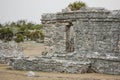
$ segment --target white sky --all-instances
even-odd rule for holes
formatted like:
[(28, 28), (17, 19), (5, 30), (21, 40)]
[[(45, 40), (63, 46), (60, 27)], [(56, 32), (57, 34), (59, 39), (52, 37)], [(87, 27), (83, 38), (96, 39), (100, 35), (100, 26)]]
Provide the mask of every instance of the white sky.
[[(28, 21), (31, 21), (36, 23), (40, 23), (40, 19), (42, 14), (45, 13), (52, 13), (59, 12), (66, 7), (67, 7), (67, 6), (70, 2), (79, 1), (79, 0), (0, 0), (0, 23), (10, 22), (19, 20), (24, 19)], [(111, 10), (118, 9), (120, 9), (120, 0), (80, 0), (82, 1), (86, 3), (89, 7), (104, 7)]]

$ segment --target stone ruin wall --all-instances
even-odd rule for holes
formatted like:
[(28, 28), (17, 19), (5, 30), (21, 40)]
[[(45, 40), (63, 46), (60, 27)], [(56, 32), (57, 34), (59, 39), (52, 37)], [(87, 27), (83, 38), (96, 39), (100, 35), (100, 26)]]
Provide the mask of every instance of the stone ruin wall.
[(15, 69), (24, 70), (28, 70), (47, 71), (63, 72), (76, 73), (82, 73), (93, 72), (111, 74), (120, 74), (120, 63), (119, 42), (119, 38), (120, 30), (119, 32), (120, 24), (120, 11), (116, 11), (112, 12), (108, 10), (101, 8), (84, 8), (80, 10), (72, 12), (62, 12), (54, 14), (44, 14), (42, 17), (42, 22), (45, 27), (44, 26), (45, 36), (45, 44), (48, 46), (53, 47), (52, 54), (51, 56), (47, 56), (39, 57), (35, 59), (31, 60), (25, 59), (13, 59), (10, 64), (11, 68)]
[(77, 52), (81, 54), (88, 54), (86, 53), (90, 54), (97, 53), (102, 56), (110, 55), (113, 56), (120, 56), (119, 51), (120, 47), (119, 42), (120, 36), (119, 38), (120, 32), (119, 27), (120, 29), (120, 24), (119, 20), (115, 19), (111, 20), (110, 19), (94, 20), (90, 19), (92, 20), (87, 21), (83, 21), (83, 20), (78, 21), (76, 25), (75, 26), (76, 38), (75, 36), (76, 42), (75, 40), (76, 44), (75, 46), (76, 52)]
[(0, 64), (5, 64), (9, 63), (10, 59), (17, 58), (24, 57), (24, 55), (22, 47), (18, 46), (17, 43), (13, 42), (9, 42), (5, 43), (1, 41), (0, 42)]
[[(57, 46), (54, 48), (56, 48), (58, 52), (60, 50), (61, 54), (63, 49), (65, 52), (66, 50), (66, 40), (67, 36), (66, 31), (66, 26), (68, 26), (70, 22), (72, 23), (71, 27), (73, 30), (72, 37), (73, 35), (74, 41), (74, 45), (76, 50), (80, 50), (80, 52), (83, 51), (79, 49), (83, 49), (84, 52), (85, 50), (85, 49), (89, 51), (97, 52), (102, 51), (101, 53), (114, 53), (112, 52), (118, 53), (119, 51), (119, 46), (118, 44), (120, 31), (119, 30), (120, 21), (119, 19), (119, 15), (116, 15), (117, 13), (113, 15), (113, 12), (107, 11), (109, 10), (101, 9), (84, 9), (79, 11), (73, 12), (60, 13), (54, 14), (49, 14), (43, 15), (42, 20), (43, 24), (46, 26), (45, 29), (45, 44), (49, 46)], [(59, 48), (59, 50), (57, 49)]]

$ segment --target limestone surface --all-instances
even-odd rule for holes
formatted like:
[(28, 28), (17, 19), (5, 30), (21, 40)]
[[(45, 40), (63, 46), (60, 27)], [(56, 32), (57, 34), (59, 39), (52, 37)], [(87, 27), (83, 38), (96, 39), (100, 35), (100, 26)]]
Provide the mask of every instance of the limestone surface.
[(67, 10), (53, 14), (49, 13), (47, 14), (43, 14), (41, 19), (42, 23), (44, 26), (45, 39), (44, 41), (46, 46), (52, 47), (51, 51), (50, 56), (45, 55), (35, 60), (19, 59), (14, 59), (11, 61), (11, 65), (13, 69), (27, 70), (48, 71), (66, 72), (73, 73), (79, 73), (94, 72), (108, 74), (120, 74), (120, 10), (111, 11), (103, 8), (83, 8), (77, 11), (71, 11)]
[(1, 41), (0, 42), (0, 63), (8, 63), (11, 58), (17, 58), (15, 57), (19, 58), (17, 57), (23, 57), (24, 56), (22, 47), (18, 46), (18, 44), (14, 42), (9, 42), (5, 43)]

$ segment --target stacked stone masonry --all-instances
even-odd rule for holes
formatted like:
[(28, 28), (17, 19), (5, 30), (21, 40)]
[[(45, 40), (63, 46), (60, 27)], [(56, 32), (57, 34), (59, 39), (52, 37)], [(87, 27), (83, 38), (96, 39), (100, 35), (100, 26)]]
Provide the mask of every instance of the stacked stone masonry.
[(14, 58), (23, 57), (24, 57), (23, 51), (22, 47), (18, 46), (17, 43), (13, 42), (7, 42), (7, 43), (0, 41), (0, 63), (4, 64), (9, 63), (10, 59)]
[(65, 72), (74, 73), (82, 73), (93, 72), (109, 74), (120, 74), (120, 10), (110, 11), (103, 8), (83, 8), (77, 11), (60, 12), (55, 14), (43, 14), (41, 20), (44, 26), (45, 40), (45, 45), (52, 47), (51, 55), (51, 56), (45, 55), (41, 57), (37, 58), (33, 60), (21, 59), (15, 59), (11, 60), (11, 64), (10, 64), (13, 69), (28, 70), (47, 71)]

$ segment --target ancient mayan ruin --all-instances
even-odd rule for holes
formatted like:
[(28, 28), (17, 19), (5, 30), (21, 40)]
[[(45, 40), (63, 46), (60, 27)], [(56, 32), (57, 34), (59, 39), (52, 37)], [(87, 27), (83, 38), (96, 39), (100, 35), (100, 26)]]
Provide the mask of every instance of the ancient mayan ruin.
[(16, 58), (11, 60), (10, 65), (12, 69), (25, 70), (42, 71), (53, 72), (57, 72), (78, 73), (83, 73), (94, 72), (108, 74), (120, 74), (120, 11), (118, 10), (111, 11), (103, 8), (81, 8), (80, 10), (76, 11), (70, 11), (66, 9), (65, 9), (61, 12), (60, 12), (53, 14), (43, 14), (41, 19), (42, 23), (44, 26), (45, 39), (44, 41), (47, 46), (51, 47), (51, 51), (49, 52), (43, 52), (43, 56), (42, 57), (38, 57), (32, 60), (20, 58)]
[(11, 58), (17, 58), (21, 57), (19, 58), (24, 57), (23, 48), (17, 45), (17, 43), (13, 42), (9, 42), (5, 43), (1, 41), (0, 42), (0, 64), (8, 64)]

